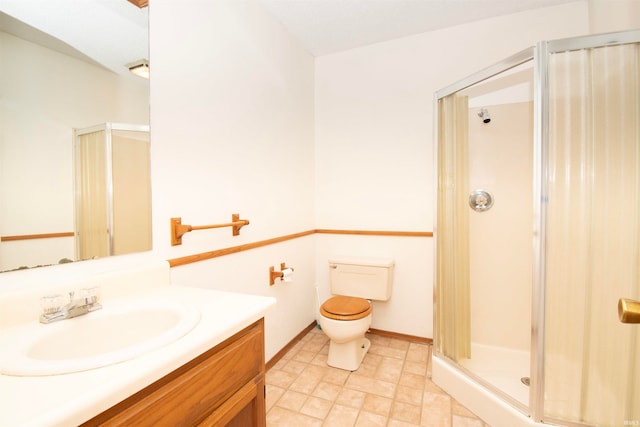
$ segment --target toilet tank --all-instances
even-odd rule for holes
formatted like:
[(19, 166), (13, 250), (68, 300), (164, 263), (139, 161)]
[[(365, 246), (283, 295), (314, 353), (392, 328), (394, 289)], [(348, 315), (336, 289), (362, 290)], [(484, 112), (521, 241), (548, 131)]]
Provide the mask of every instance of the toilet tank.
[(329, 259), (330, 277), (330, 287), (332, 294), (357, 297), (373, 300), (386, 301), (390, 299), (393, 279), (394, 260), (385, 258), (373, 258), (339, 257)]

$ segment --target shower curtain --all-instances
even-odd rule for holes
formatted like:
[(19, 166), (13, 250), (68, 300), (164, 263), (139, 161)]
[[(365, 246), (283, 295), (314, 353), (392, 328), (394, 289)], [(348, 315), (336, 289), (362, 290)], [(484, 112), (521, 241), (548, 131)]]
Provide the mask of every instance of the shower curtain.
[(545, 345), (545, 417), (582, 422), (592, 425), (619, 426), (640, 422), (640, 325), (622, 325), (617, 318), (617, 302), (620, 297), (640, 298), (640, 44), (627, 44), (551, 54), (549, 75), (550, 91), (549, 122), (546, 284)]
[(468, 97), (453, 94), (438, 101), (439, 134), (437, 143), (438, 169), (436, 245), (437, 272), (436, 279), (437, 316), (436, 325), (436, 345), (439, 352), (456, 361), (470, 357), (470, 295), (469, 254), (468, 181)]

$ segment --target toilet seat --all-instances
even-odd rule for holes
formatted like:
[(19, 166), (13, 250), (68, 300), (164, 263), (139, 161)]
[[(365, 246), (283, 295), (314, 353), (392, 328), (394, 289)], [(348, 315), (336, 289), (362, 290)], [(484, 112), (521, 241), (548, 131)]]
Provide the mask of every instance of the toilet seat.
[(362, 298), (345, 296), (336, 296), (329, 299), (321, 306), (320, 311), (323, 316), (331, 319), (340, 320), (356, 320), (361, 319), (372, 313), (372, 307), (368, 300)]

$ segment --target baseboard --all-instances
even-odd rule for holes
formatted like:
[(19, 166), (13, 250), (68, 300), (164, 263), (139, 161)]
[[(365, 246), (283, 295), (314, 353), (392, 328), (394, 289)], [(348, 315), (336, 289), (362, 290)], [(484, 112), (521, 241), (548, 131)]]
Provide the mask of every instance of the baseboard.
[[(314, 321), (298, 334), (266, 363), (266, 370), (268, 370), (272, 367), (296, 344), (310, 331), (317, 326), (317, 322)], [(433, 340), (430, 338), (421, 337), (382, 330), (376, 329), (369, 329), (368, 333), (417, 343), (428, 344), (432, 344)]]
[(369, 329), (369, 333), (382, 336), (399, 339), (401, 340), (418, 343), (427, 344), (432, 344), (434, 339), (430, 338), (422, 337), (404, 334), (376, 329)]

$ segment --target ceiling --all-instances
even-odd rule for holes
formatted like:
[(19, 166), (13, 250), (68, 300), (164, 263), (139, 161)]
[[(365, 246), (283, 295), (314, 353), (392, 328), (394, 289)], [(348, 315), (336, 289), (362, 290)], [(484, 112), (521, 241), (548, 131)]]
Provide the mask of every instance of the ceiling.
[[(257, 0), (296, 38), (307, 51), (316, 56), (333, 53), (370, 44), (506, 14), (571, 2), (576, 0)], [(148, 57), (148, 8), (138, 8), (126, 0), (3, 0), (0, 15), (0, 30), (86, 60), (96, 62), (117, 73), (128, 74), (127, 64)]]
[(487, 18), (571, 2), (576, 0), (260, 0), (265, 6), (304, 47), (315, 56), (323, 55), (379, 42), (466, 23)]
[(0, 30), (71, 56), (100, 65), (114, 72), (125, 75), (130, 74), (126, 65), (142, 59), (148, 59), (148, 8), (139, 8), (126, 0), (1, 0), (2, 6), (0, 13)]

